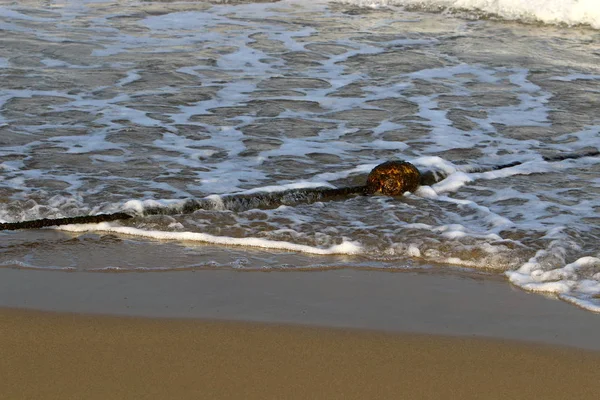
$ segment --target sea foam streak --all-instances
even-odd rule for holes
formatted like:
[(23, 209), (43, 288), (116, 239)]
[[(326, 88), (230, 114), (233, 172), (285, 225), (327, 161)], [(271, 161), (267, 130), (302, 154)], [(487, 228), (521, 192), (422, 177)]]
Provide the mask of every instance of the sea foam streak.
[(130, 227), (116, 226), (109, 223), (101, 223), (97, 224), (90, 224), (68, 225), (62, 226), (57, 229), (72, 232), (109, 232), (141, 237), (163, 240), (192, 241), (214, 244), (254, 247), (267, 249), (288, 250), (319, 255), (339, 255), (343, 254), (350, 255), (361, 253), (361, 247), (355, 243), (345, 240), (341, 243), (324, 249), (315, 247), (285, 242), (251, 237), (243, 238), (221, 237), (203, 233), (193, 232), (181, 232), (151, 231)]
[(475, 11), (498, 16), (506, 19), (527, 22), (541, 22), (551, 24), (558, 24), (577, 25), (584, 24), (600, 30), (600, 6), (597, 0), (338, 0), (341, 2), (373, 7), (392, 5), (417, 7), (424, 10), (436, 10), (444, 9), (452, 11)]

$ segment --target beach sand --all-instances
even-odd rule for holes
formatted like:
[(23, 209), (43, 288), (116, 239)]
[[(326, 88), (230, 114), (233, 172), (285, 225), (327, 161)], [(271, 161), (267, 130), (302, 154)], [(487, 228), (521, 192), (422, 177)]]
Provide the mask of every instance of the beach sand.
[(600, 354), (587, 351), (481, 339), (381, 333), (363, 331), (283, 326), (254, 323), (116, 317), (49, 313), (4, 309), (0, 311), (2, 356), (0, 360), (1, 397), (7, 399), (385, 399), (518, 399), (523, 398), (566, 399), (595, 399), (600, 389), (598, 374)]
[(0, 399), (479, 399), (595, 399), (600, 391), (598, 337), (600, 322), (598, 316), (556, 300), (515, 290), (502, 279), (491, 277), (347, 270), (253, 273), (230, 271), (182, 271), (158, 273), (89, 273), (1, 269), (0, 280)]

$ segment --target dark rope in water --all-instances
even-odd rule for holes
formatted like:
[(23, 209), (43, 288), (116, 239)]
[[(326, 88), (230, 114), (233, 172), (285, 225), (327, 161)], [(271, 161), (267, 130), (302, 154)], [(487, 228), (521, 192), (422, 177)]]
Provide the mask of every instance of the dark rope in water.
[[(209, 198), (201, 199), (190, 199), (185, 201), (183, 205), (148, 208), (144, 210), (143, 216), (156, 215), (171, 215), (190, 214), (198, 210), (219, 210), (242, 211), (252, 209), (262, 209), (275, 208), (282, 205), (310, 204), (318, 201), (342, 199), (352, 195), (364, 194), (365, 186), (342, 188), (324, 188), (294, 189), (281, 192), (248, 194), (230, 195), (220, 197), (218, 202)], [(76, 224), (97, 223), (131, 219), (135, 216), (126, 212), (118, 212), (88, 216), (81, 216), (51, 219), (42, 219), (9, 223), (0, 223), (0, 230), (38, 229), (46, 227)]]
[[(190, 199), (178, 206), (151, 207), (144, 210), (143, 215), (167, 215), (190, 214), (201, 209), (208, 210), (218, 210), (243, 211), (253, 209), (272, 209), (282, 205), (293, 206), (299, 204), (308, 204), (320, 201), (340, 200), (355, 195), (368, 195), (372, 192), (367, 185), (341, 188), (329, 188), (323, 187), (313, 188), (293, 189), (280, 192), (225, 195), (214, 198)], [(9, 223), (0, 223), (0, 230), (39, 229), (39, 228), (72, 224), (96, 223), (132, 219), (135, 215), (125, 212), (51, 219), (42, 219)], [(543, 157), (543, 161), (554, 162), (579, 158), (600, 156), (600, 152), (597, 148), (583, 153), (569, 153), (560, 155)], [(480, 173), (500, 170), (524, 164), (526, 161), (516, 161), (510, 163), (487, 167), (469, 167), (464, 171), (470, 173)], [(426, 171), (418, 176), (420, 185), (431, 185), (444, 179), (448, 176), (441, 172)], [(388, 163), (380, 164), (376, 169)]]
[[(543, 156), (542, 159), (547, 162), (557, 162), (572, 159), (578, 159), (588, 157), (595, 157), (600, 156), (600, 151), (596, 149), (581, 153), (569, 153), (552, 156)], [(522, 165), (527, 161), (514, 161), (514, 162), (503, 164), (486, 167), (472, 166), (467, 167), (463, 172), (470, 173), (482, 173), (496, 171)], [(421, 176), (421, 185), (428, 186), (432, 185), (444, 179), (449, 175), (444, 172), (438, 171), (425, 171)]]
[(124, 212), (116, 212), (118, 213), (106, 214), (101, 214), (89, 216), (80, 216), (63, 218), (49, 219), (45, 218), (36, 220), (16, 222), (12, 223), (0, 223), (0, 230), (36, 229), (46, 227), (73, 224), (79, 224), (94, 223), (107, 222), (119, 220), (124, 220), (133, 218), (133, 216)]
[(220, 196), (214, 199), (209, 198), (199, 199), (189, 199), (182, 205), (170, 207), (160, 207), (146, 208), (143, 215), (163, 215), (190, 214), (198, 210), (226, 210), (239, 212), (252, 209), (267, 209), (276, 208), (283, 205), (288, 206), (294, 206), (300, 204), (310, 204), (315, 202), (327, 200), (327, 201), (343, 199), (353, 195), (361, 195), (365, 194), (365, 186), (355, 186), (357, 187), (335, 188), (327, 188), (323, 187), (313, 188), (293, 189), (279, 192), (265, 193), (240, 194)]
[[(597, 148), (583, 153), (569, 153), (552, 156), (544, 156), (543, 160), (547, 162), (556, 162), (563, 161), (569, 159), (577, 159), (587, 157), (592, 157), (599, 156), (600, 152)], [(487, 168), (479, 168), (475, 167), (466, 171), (466, 172), (473, 173), (487, 172), (499, 170), (508, 168), (524, 164), (526, 161), (516, 161), (510, 163), (494, 166)]]

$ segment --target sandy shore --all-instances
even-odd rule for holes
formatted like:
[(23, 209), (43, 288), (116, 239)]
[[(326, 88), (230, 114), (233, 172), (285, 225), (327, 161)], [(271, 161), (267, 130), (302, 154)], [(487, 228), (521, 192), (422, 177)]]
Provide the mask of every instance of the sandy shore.
[(350, 330), (282, 326), (252, 323), (136, 318), (49, 313), (1, 309), (0, 344), (2, 351), (0, 362), (0, 397), (8, 399), (332, 399), (442, 399), (510, 399), (533, 398), (556, 399), (595, 399), (600, 388), (597, 368), (600, 363), (600, 353), (566, 348), (467, 338), (390, 334)]
[(17, 399), (503, 399), (596, 399), (600, 386), (598, 378), (600, 317), (560, 301), (516, 290), (500, 277), (436, 273), (390, 273), (381, 271), (337, 270), (305, 272), (182, 271), (147, 273), (91, 273), (0, 269), (0, 399)]

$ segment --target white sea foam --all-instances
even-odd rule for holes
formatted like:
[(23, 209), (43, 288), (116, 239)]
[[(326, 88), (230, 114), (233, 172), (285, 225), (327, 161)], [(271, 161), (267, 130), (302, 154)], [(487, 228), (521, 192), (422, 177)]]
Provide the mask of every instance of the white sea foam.
[(293, 183), (281, 185), (275, 185), (265, 186), (261, 187), (240, 192), (240, 194), (265, 193), (273, 193), (296, 189), (316, 188), (321, 187), (328, 187), (333, 188), (334, 186), (327, 182), (301, 182), (303, 181)]
[(539, 258), (546, 255), (546, 251), (542, 251), (516, 271), (506, 271), (510, 282), (528, 291), (551, 293), (590, 311), (600, 312), (600, 258), (592, 257), (582, 257), (561, 268), (546, 270), (543, 264), (539, 262)]
[(443, 9), (455, 11), (464, 10), (482, 12), (488, 14), (496, 15), (509, 20), (516, 20), (528, 22), (542, 22), (550, 24), (562, 24), (573, 25), (586, 24), (600, 30), (600, 9), (597, 0), (337, 0), (344, 3), (351, 3), (368, 7), (376, 7), (392, 5), (403, 6), (415, 6), (425, 10), (436, 10)]
[(360, 254), (362, 250), (361, 246), (351, 241), (343, 240), (340, 244), (334, 245), (328, 248), (320, 248), (311, 246), (295, 244), (282, 241), (276, 241), (260, 238), (244, 237), (246, 238), (221, 237), (203, 233), (193, 232), (181, 232), (151, 231), (130, 227), (117, 226), (109, 223), (100, 223), (98, 224), (89, 224), (65, 225), (57, 228), (57, 229), (70, 232), (108, 232), (155, 239), (164, 240), (189, 241), (223, 245), (253, 247), (268, 249), (287, 250), (309, 254), (324, 255), (353, 255)]
[(454, 192), (467, 183), (474, 180), (468, 174), (461, 172), (457, 172), (452, 174), (445, 179), (440, 182), (433, 185), (432, 187), (437, 194), (448, 192)]

